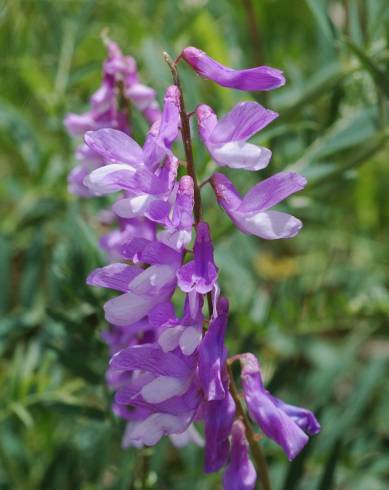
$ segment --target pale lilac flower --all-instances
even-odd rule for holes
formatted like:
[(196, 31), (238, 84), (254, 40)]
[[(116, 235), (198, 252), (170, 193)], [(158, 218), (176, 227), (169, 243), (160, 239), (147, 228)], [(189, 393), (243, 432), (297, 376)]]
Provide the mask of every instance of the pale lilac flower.
[(223, 478), (224, 490), (254, 490), (257, 477), (255, 469), (249, 457), (249, 452), (248, 445), (245, 434), (245, 428), (243, 423), (240, 419), (236, 419), (231, 430), (232, 437), (231, 444), (230, 461)]
[(138, 189), (132, 189), (127, 191), (125, 197), (116, 201), (112, 208), (116, 215), (123, 218), (145, 217), (157, 222), (159, 220), (153, 220), (153, 205), (154, 201), (166, 203), (160, 198), (174, 200), (173, 188), (176, 184), (176, 180), (178, 165), (178, 160), (173, 156), (168, 156), (163, 166), (157, 169), (155, 173), (146, 181), (146, 172), (143, 177), (143, 186), (148, 192), (143, 192)]
[(187, 175), (181, 177), (178, 183), (165, 201), (158, 199), (154, 199), (148, 207), (146, 216), (151, 220), (162, 225), (164, 229), (158, 232), (158, 240), (178, 250), (180, 250), (191, 241), (192, 235), (192, 228), (194, 221), (193, 211), (194, 205), (194, 186), (192, 178)]
[(247, 143), (247, 140), (265, 127), (279, 115), (271, 110), (266, 109), (259, 104), (254, 102), (243, 102), (238, 104), (218, 121), (216, 115), (210, 106), (204, 105), (199, 105), (196, 111), (199, 127), (199, 131), (201, 138), (215, 162), (220, 166), (227, 166), (233, 168), (240, 168), (252, 171), (259, 170), (267, 166), (271, 157), (271, 151), (266, 148)]
[(121, 81), (124, 94), (143, 115), (148, 122), (152, 124), (161, 117), (158, 103), (156, 99), (156, 94), (155, 90), (139, 82), (137, 67), (136, 62), (133, 57), (123, 55), (118, 45), (110, 40), (108, 40), (107, 44), (109, 55), (104, 65), (104, 73), (113, 76), (117, 85)]
[[(156, 93), (154, 89), (138, 82), (129, 85), (125, 89), (125, 95), (132, 101), (139, 111), (141, 111), (147, 120), (152, 124), (159, 119), (161, 115), (158, 104), (156, 101)], [(151, 118), (150, 118), (149, 114), (152, 114), (150, 110), (151, 108), (155, 109)]]
[(155, 174), (163, 160), (168, 156), (172, 166), (177, 168), (177, 161), (171, 151), (171, 147), (178, 134), (179, 122), (178, 102), (179, 94), (177, 87), (173, 85), (167, 89), (161, 121), (156, 122), (150, 130), (143, 149), (130, 137), (124, 133), (113, 129), (103, 129), (92, 132), (87, 132), (84, 139), (87, 145), (102, 157), (107, 164), (94, 171), (86, 178), (85, 183), (94, 193), (100, 195), (115, 192), (119, 190), (131, 191), (132, 195), (159, 194), (170, 192), (169, 185), (171, 178), (161, 171), (165, 178), (161, 183), (161, 176)]
[(189, 296), (187, 296), (184, 305), (184, 312), (182, 318), (178, 318), (175, 314), (173, 305), (169, 302), (158, 305), (150, 312), (149, 317), (150, 324), (158, 331), (158, 338), (157, 342), (164, 352), (170, 352), (180, 348), (182, 354), (186, 356), (191, 355), (196, 351), (202, 339), (202, 327), (204, 319), (202, 312), (203, 300), (198, 303), (196, 310), (193, 311), (190, 306)]
[(256, 185), (242, 198), (229, 179), (220, 173), (216, 173), (212, 176), (211, 183), (214, 189), (219, 205), (223, 208), (234, 223), (243, 233), (256, 235), (267, 240), (293, 237), (301, 230), (302, 224), (300, 220), (286, 213), (269, 209), (292, 194), (304, 188), (306, 180), (303, 176), (290, 172), (280, 172)]
[[(244, 425), (236, 413), (235, 402), (230, 392), (225, 337), (228, 319), (228, 300), (221, 297), (209, 226), (204, 222), (195, 223), (196, 237), (190, 262), (184, 262), (194, 226), (194, 181), (188, 174), (178, 178), (178, 160), (171, 150), (180, 130), (180, 94), (177, 86), (171, 85), (165, 93), (163, 111), (159, 112), (154, 90), (140, 83), (134, 58), (124, 56), (116, 44), (108, 40), (108, 52), (102, 85), (91, 97), (89, 111), (81, 115), (68, 115), (66, 122), (69, 131), (74, 134), (85, 133), (85, 144), (78, 148), (79, 164), (69, 178), (69, 186), (74, 192), (86, 196), (121, 192), (120, 198), (114, 204), (108, 221), (117, 220), (119, 227), (102, 237), (100, 244), (111, 259), (126, 261), (101, 267), (90, 274), (87, 281), (92, 286), (112, 289), (121, 293), (104, 304), (105, 316), (110, 325), (102, 335), (112, 356), (106, 375), (107, 384), (116, 392), (111, 410), (127, 422), (122, 446), (140, 447), (154, 445), (166, 434), (178, 448), (192, 441), (205, 447), (205, 472), (217, 471), (225, 465), (224, 486), (225, 490), (251, 490), (255, 487), (256, 473), (250, 460)], [(240, 230), (267, 239), (293, 237), (303, 225), (297, 218), (270, 208), (304, 187), (306, 180), (297, 174), (281, 172), (256, 185), (242, 198), (225, 175), (215, 173), (210, 180), (220, 205)], [(271, 151), (247, 142), (278, 115), (254, 102), (244, 102), (238, 104), (219, 120), (210, 106), (202, 104), (196, 110), (201, 139), (217, 165), (253, 171), (267, 167), (271, 157)], [(267, 436), (279, 444), (291, 460), (301, 451), (308, 439), (307, 434), (316, 434), (320, 427), (313, 413), (308, 410), (286, 404), (269, 393), (264, 387), (258, 363), (252, 354), (236, 355), (242, 366), (241, 376), (244, 395), (249, 414)], [(244, 90), (270, 90), (286, 83), (281, 71), (266, 66), (235, 71), (220, 64), (196, 48), (186, 48), (180, 55), (201, 75), (223, 86)], [(151, 124), (142, 147), (130, 137), (126, 111), (118, 102), (123, 96), (139, 109)], [(185, 295), (183, 313), (177, 317), (173, 304), (173, 296), (178, 287)], [(204, 422), (204, 442), (196, 430), (194, 423)], [(206, 296), (210, 311), (209, 322), (205, 320), (203, 309)]]
[(115, 398), (116, 404), (142, 408), (146, 411), (140, 419), (129, 423), (126, 432), (126, 443), (133, 445), (154, 445), (164, 435), (182, 433), (188, 428), (196, 414), (201, 400), (199, 391), (194, 381), (195, 371), (195, 357), (182, 355), (179, 351), (164, 352), (158, 344), (143, 344), (125, 349), (114, 355), (110, 362), (111, 369), (132, 373), (132, 377), (118, 389)]
[[(82, 136), (88, 131), (93, 131), (104, 128), (117, 129), (126, 133), (130, 132), (127, 109), (119, 107), (121, 96), (125, 95), (143, 114), (146, 119), (152, 124), (160, 119), (161, 115), (154, 90), (140, 83), (138, 77), (136, 63), (132, 57), (123, 55), (117, 44), (108, 39), (106, 43), (108, 51), (108, 55), (104, 64), (102, 85), (90, 98), (90, 109), (82, 114), (69, 113), (65, 118), (64, 123), (70, 135), (75, 136)], [(86, 156), (83, 147), (77, 151), (76, 156), (81, 162), (69, 175), (69, 191), (82, 197), (90, 197), (94, 192), (85, 186), (84, 181), (91, 171), (105, 164), (99, 154), (95, 154), (98, 158), (91, 158), (92, 150), (88, 148), (90, 154)]]
[(177, 275), (179, 288), (186, 293), (193, 291), (203, 295), (212, 291), (215, 285), (218, 275), (218, 270), (215, 264), (213, 254), (213, 247), (208, 224), (204, 222), (200, 222), (196, 227), (196, 240), (194, 246), (194, 259), (179, 268)]
[(139, 320), (149, 313), (152, 308), (161, 302), (165, 301), (170, 298), (175, 289), (176, 281), (175, 275), (177, 268), (170, 264), (164, 265), (155, 265), (151, 266), (131, 282), (126, 293), (110, 300), (104, 306), (106, 320), (116, 325), (126, 325), (131, 324)]
[[(123, 326), (130, 325), (140, 320), (150, 312), (155, 306), (168, 300), (176, 288), (176, 273), (181, 261), (181, 255), (165, 245), (156, 243), (153, 251), (148, 254), (144, 254), (142, 261), (151, 265), (132, 278), (126, 283), (123, 277), (130, 277), (129, 269), (113, 268), (115, 264), (97, 269), (89, 276), (87, 282), (91, 285), (116, 289), (115, 285), (122, 284), (122, 295), (108, 301), (104, 306), (106, 320), (114, 325)], [(158, 249), (157, 257), (155, 254)]]
[(123, 78), (123, 71), (128, 70), (130, 71), (135, 69), (135, 62), (132, 57), (123, 58), (117, 45), (111, 41), (108, 44), (108, 56), (104, 66), (102, 83), (98, 90), (90, 97), (90, 110), (80, 115), (72, 113), (67, 114), (65, 118), (64, 123), (69, 133), (73, 136), (81, 136), (87, 131), (107, 127), (116, 128), (128, 132), (129, 128), (127, 118), (127, 114), (119, 109), (118, 104), (118, 99), (117, 82)]
[(187, 47), (182, 51), (181, 56), (200, 76), (211, 80), (222, 86), (247, 91), (267, 91), (280, 87), (285, 84), (285, 79), (281, 70), (265, 66), (241, 70), (237, 70), (224, 66), (213, 59), (204, 52), (194, 47)]
[(313, 413), (305, 409), (285, 404), (280, 400), (271, 395), (264, 387), (259, 365), (257, 359), (251, 353), (238, 355), (242, 368), (241, 377), (244, 395), (250, 416), (260, 427), (264, 433), (282, 447), (286, 454), (289, 460), (294, 459), (301, 451), (309, 440), (306, 432), (311, 435), (317, 434), (320, 430), (320, 426)]
[(180, 120), (179, 117), (179, 92), (177, 86), (173, 85), (167, 89), (165, 94), (163, 112), (160, 120), (153, 124), (148, 133), (143, 150), (131, 137), (122, 132), (113, 130), (109, 128), (101, 131), (92, 132), (85, 135), (85, 143), (104, 158), (106, 162), (113, 163), (127, 163), (128, 165), (137, 166), (143, 164), (151, 170), (155, 170), (166, 155), (171, 153), (171, 146), (177, 137)]

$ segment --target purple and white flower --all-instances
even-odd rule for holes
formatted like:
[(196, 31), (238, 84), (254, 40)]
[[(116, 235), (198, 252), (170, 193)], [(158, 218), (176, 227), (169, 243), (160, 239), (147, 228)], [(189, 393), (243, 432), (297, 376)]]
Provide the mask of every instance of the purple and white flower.
[(306, 184), (306, 179), (301, 175), (290, 172), (281, 172), (268, 178), (256, 185), (242, 198), (230, 180), (224, 174), (216, 173), (212, 176), (211, 182), (218, 202), (233, 222), (243, 233), (255, 235), (268, 240), (294, 237), (302, 229), (302, 221), (289, 214), (271, 209), (275, 205), (279, 203), (290, 195), (303, 189)]
[(250, 416), (260, 427), (264, 433), (282, 447), (286, 454), (289, 460), (294, 459), (301, 451), (307, 443), (309, 439), (307, 434), (314, 435), (320, 431), (320, 426), (313, 413), (308, 410), (286, 404), (277, 398), (273, 396), (265, 389), (257, 359), (251, 353), (238, 355), (242, 366), (241, 377), (244, 395)]
[[(210, 227), (201, 219), (200, 189), (188, 155), (186, 176), (179, 171), (180, 162), (173, 152), (173, 146), (181, 130), (187, 155), (188, 138), (181, 93), (175, 84), (167, 88), (161, 114), (156, 102), (154, 90), (140, 83), (134, 58), (123, 55), (117, 44), (107, 40), (108, 56), (105, 62), (102, 85), (90, 98), (90, 110), (80, 115), (68, 114), (65, 123), (71, 135), (84, 135), (85, 143), (77, 149), (78, 164), (69, 177), (69, 187), (73, 192), (86, 197), (120, 192), (120, 196), (104, 219), (105, 223), (119, 226), (100, 238), (100, 246), (114, 262), (92, 272), (87, 279), (88, 285), (111, 289), (120, 293), (104, 305), (105, 317), (111, 326), (102, 334), (112, 356), (106, 375), (107, 384), (116, 392), (111, 410), (127, 422), (122, 446), (152, 446), (166, 434), (178, 448), (190, 441), (205, 447), (204, 471), (213, 472), (225, 467), (224, 486), (225, 490), (253, 490), (257, 476), (249, 455), (249, 443), (253, 445), (253, 437), (229, 375), (225, 342), (229, 305), (228, 300), (220, 295)], [(281, 172), (260, 182), (242, 197), (226, 176), (217, 172), (203, 182), (211, 182), (218, 202), (233, 222), (242, 232), (270, 240), (295, 236), (302, 227), (301, 220), (271, 208), (305, 186), (305, 178), (295, 173)], [(279, 115), (255, 102), (241, 102), (219, 120), (211, 107), (201, 104), (196, 109), (200, 138), (217, 166), (253, 171), (265, 168), (271, 159), (271, 150), (247, 142)], [(308, 436), (319, 432), (320, 426), (312, 412), (283, 402), (265, 389), (257, 360), (252, 354), (241, 354), (231, 358), (240, 360), (243, 393), (249, 415), (265, 434), (282, 447), (289, 459), (295, 458), (308, 441)], [(176, 60), (183, 59), (201, 76), (212, 80), (222, 86), (243, 90), (271, 90), (283, 85), (285, 80), (281, 71), (264, 66), (242, 70), (235, 70), (222, 65), (198, 49), (188, 46)], [(123, 98), (137, 107), (151, 124), (142, 147), (131, 137), (128, 115)], [(177, 316), (174, 305), (184, 294), (183, 313)], [(195, 428), (198, 423), (204, 424), (204, 441)], [(196, 234), (192, 251), (189, 246), (193, 228)], [(206, 302), (209, 310), (208, 320), (203, 310)]]
[(208, 105), (200, 105), (196, 110), (199, 127), (199, 131), (201, 138), (216, 164), (220, 166), (226, 166), (232, 168), (249, 170), (253, 171), (265, 168), (268, 164), (271, 158), (271, 151), (266, 148), (247, 143), (247, 140), (260, 131), (276, 118), (278, 114), (270, 110), (266, 109), (259, 104), (254, 102), (243, 102), (238, 104), (218, 121), (215, 113)]

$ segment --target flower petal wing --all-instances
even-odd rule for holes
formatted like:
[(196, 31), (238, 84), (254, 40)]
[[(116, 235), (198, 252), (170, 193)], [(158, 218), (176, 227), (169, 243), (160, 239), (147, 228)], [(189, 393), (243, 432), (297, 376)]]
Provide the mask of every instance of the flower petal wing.
[(128, 292), (130, 282), (137, 276), (143, 272), (142, 268), (121, 263), (114, 263), (107, 266), (94, 270), (88, 277), (86, 281), (88, 285), (107, 288), (117, 290), (123, 292)]
[(266, 210), (277, 204), (296, 192), (302, 190), (305, 186), (307, 182), (305, 178), (297, 173), (289, 172), (280, 172), (264, 180), (253, 187), (244, 197), (241, 204), (237, 210), (243, 213), (251, 213)]
[(229, 112), (222, 117), (215, 126), (209, 138), (210, 143), (217, 144), (225, 143), (233, 141), (246, 141), (252, 136), (261, 130), (278, 117), (278, 114), (265, 108), (256, 102), (243, 102), (238, 104)]
[(118, 130), (107, 128), (87, 132), (84, 137), (85, 143), (92, 149), (103, 157), (106, 161), (116, 163), (126, 163), (130, 165), (140, 165), (143, 161), (143, 150), (137, 143), (124, 132)]

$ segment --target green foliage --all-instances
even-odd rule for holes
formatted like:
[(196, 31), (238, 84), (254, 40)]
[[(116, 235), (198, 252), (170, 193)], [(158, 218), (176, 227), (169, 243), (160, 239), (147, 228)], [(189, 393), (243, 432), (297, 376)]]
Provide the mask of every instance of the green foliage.
[[(200, 79), (183, 66), (182, 75), (189, 111), (203, 100), (223, 114), (237, 101), (253, 97), (281, 113), (278, 121), (256, 138), (273, 149), (273, 163), (261, 176), (286, 168), (300, 171), (309, 178), (309, 187), (287, 204), (306, 226), (297, 239), (272, 244), (239, 234), (217, 208), (208, 187), (203, 188), (207, 219), (212, 223), (223, 290), (230, 296), (232, 308), (228, 339), (231, 354), (249, 349), (260, 356), (270, 388), (288, 401), (313, 408), (318, 414), (324, 430), (293, 463), (289, 463), (276, 445), (263, 440), (275, 490), (380, 490), (386, 488), (389, 477), (388, 449), (389, 399), (388, 375), (389, 253), (388, 165), (389, 9), (387, 0), (306, 0), (252, 1), (261, 45), (254, 44), (244, 0), (126, 1), (80, 1), (8, 0), (0, 4), (1, 75), (0, 80), (0, 195), (4, 214), (0, 226), (0, 488), (5, 490), (64, 489), (214, 489), (220, 486), (220, 476), (202, 474), (202, 450), (193, 446), (177, 451), (166, 439), (156, 448), (137, 451), (120, 449), (123, 424), (110, 413), (111, 395), (103, 384), (108, 352), (99, 337), (104, 324), (101, 306), (107, 295), (84, 286), (87, 273), (105, 260), (96, 244), (101, 231), (95, 218), (100, 202), (80, 202), (66, 192), (66, 176), (73, 164), (72, 145), (61, 123), (67, 110), (82, 111), (92, 90), (98, 86), (104, 50), (99, 35), (104, 26), (127, 53), (136, 56), (144, 80), (157, 88), (160, 98), (171, 78), (160, 53), (165, 49), (174, 56), (186, 45), (196, 45), (228, 64), (245, 67), (261, 62), (284, 69), (289, 82), (286, 87), (266, 96), (235, 93)], [(206, 179), (214, 165), (197, 141), (194, 152), (199, 173)], [(243, 191), (258, 179), (258, 175), (230, 173)], [(141, 121), (135, 120), (136, 134), (142, 135)]]

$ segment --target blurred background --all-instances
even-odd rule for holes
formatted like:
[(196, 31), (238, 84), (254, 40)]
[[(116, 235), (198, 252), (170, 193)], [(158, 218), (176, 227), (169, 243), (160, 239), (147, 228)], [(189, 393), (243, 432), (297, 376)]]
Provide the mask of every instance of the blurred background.
[[(221, 285), (233, 305), (228, 335), (230, 354), (250, 350), (260, 357), (269, 389), (285, 400), (315, 410), (322, 424), (322, 432), (292, 464), (273, 442), (263, 441), (275, 490), (382, 490), (389, 486), (389, 344), (388, 325), (389, 303), (389, 178), (388, 151), (389, 121), (389, 5), (387, 0), (208, 0), (77, 0), (1, 0), (0, 5), (0, 189), (2, 216), (0, 226), (0, 490), (60, 489), (87, 490), (114, 489), (219, 489), (221, 476), (202, 474), (203, 449), (191, 446), (178, 450), (166, 439), (153, 449), (121, 450), (122, 422), (110, 415), (111, 396), (103, 381), (109, 353), (99, 337), (105, 324), (101, 307), (108, 294), (85, 286), (86, 274), (105, 261), (96, 243), (101, 232), (95, 214), (104, 204), (102, 199), (82, 201), (67, 193), (67, 174), (74, 165), (74, 143), (66, 134), (62, 122), (67, 111), (85, 111), (90, 94), (99, 86), (105, 50), (99, 34), (105, 27), (126, 53), (136, 57), (143, 81), (157, 89), (160, 99), (171, 78), (161, 54), (164, 49), (175, 57), (186, 45), (198, 46), (223, 63), (238, 68), (266, 64), (284, 69), (289, 84), (269, 95), (238, 93), (200, 79), (184, 65), (181, 70), (187, 106), (190, 111), (201, 101), (212, 105), (220, 115), (235, 103), (252, 97), (281, 114), (278, 120), (253, 140), (273, 149), (273, 159), (267, 171), (254, 175), (230, 173), (242, 192), (263, 176), (285, 169), (298, 170), (309, 178), (309, 187), (288, 201), (288, 208), (305, 222), (303, 230), (293, 241), (267, 242), (238, 233), (218, 208), (210, 190), (205, 188), (206, 217), (211, 223), (217, 246), (216, 258), (221, 271)], [(195, 140), (195, 158), (199, 174), (207, 177), (214, 167), (207, 154)], [(135, 118), (135, 136), (141, 141), (144, 126)]]

